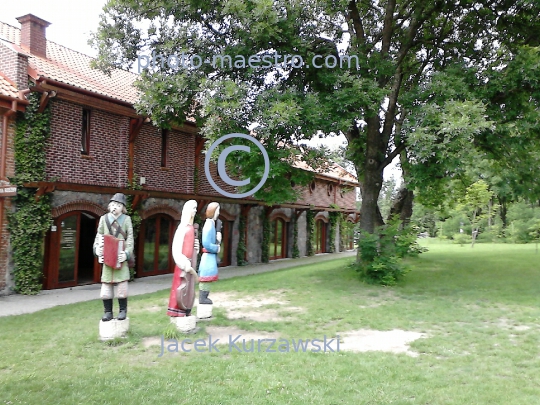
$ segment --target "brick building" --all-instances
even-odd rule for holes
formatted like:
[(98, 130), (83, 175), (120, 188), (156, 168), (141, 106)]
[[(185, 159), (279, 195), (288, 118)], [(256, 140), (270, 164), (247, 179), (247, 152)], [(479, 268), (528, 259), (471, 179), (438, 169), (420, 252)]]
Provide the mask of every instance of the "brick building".
[[(17, 111), (23, 112), (28, 102), (25, 96), (31, 92), (40, 92), (40, 108), (51, 108), (51, 128), (46, 150), (46, 181), (25, 185), (38, 189), (38, 194), (49, 193), (52, 197), (52, 212), (53, 224), (44, 239), (43, 288), (50, 289), (100, 281), (100, 269), (91, 248), (99, 218), (105, 211), (110, 197), (117, 192), (135, 195), (134, 204), (140, 204), (141, 228), (136, 243), (137, 262), (136, 277), (173, 272), (174, 266), (170, 250), (173, 235), (180, 218), (183, 203), (189, 199), (197, 199), (201, 213), (208, 202), (217, 201), (222, 204), (221, 217), (224, 227), (221, 266), (236, 265), (240, 216), (246, 219), (246, 261), (252, 263), (261, 262), (262, 224), (265, 215), (270, 221), (270, 259), (292, 257), (294, 231), (291, 222), (297, 222), (297, 244), (301, 257), (307, 254), (307, 210), (315, 215), (315, 249), (317, 253), (340, 249), (339, 229), (334, 230), (335, 240), (329, 240), (329, 212), (336, 211), (348, 214), (348, 221), (356, 221), (356, 179), (339, 165), (333, 165), (330, 171), (315, 174), (310, 186), (302, 190), (302, 197), (297, 202), (270, 207), (252, 198), (241, 200), (223, 197), (212, 188), (205, 177), (194, 173), (204, 173), (204, 141), (195, 125), (188, 122), (181, 127), (165, 130), (155, 127), (144, 117), (139, 116), (133, 107), (138, 95), (132, 84), (138, 75), (122, 70), (114, 70), (110, 76), (90, 68), (90, 57), (47, 40), (45, 33), (48, 22), (30, 14), (19, 18), (20, 28), (0, 22), (0, 114), (1, 118), (0, 219), (2, 238), (0, 246), (0, 293), (9, 293), (12, 267), (6, 212), (16, 209), (11, 200), (14, 190), (8, 179), (14, 172), (13, 142)], [(128, 186), (135, 177), (144, 188), (139, 191), (129, 190)], [(233, 190), (215, 175), (214, 179), (224, 189)]]

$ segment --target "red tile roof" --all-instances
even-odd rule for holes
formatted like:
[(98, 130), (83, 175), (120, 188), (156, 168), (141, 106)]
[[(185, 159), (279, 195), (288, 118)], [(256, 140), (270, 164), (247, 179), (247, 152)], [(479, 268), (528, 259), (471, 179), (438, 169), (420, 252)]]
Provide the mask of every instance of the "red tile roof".
[(293, 164), (294, 167), (304, 170), (310, 171), (318, 174), (325, 177), (336, 179), (352, 183), (353, 186), (358, 186), (358, 181), (356, 177), (349, 172), (344, 168), (338, 164), (333, 162), (329, 162), (325, 167), (318, 169), (314, 169), (304, 162), (300, 160), (296, 160)]
[[(39, 76), (57, 81), (132, 104), (138, 100), (138, 93), (133, 84), (139, 75), (120, 69), (114, 69), (110, 76), (96, 69), (90, 68), (91, 57), (51, 41), (47, 39), (47, 59), (29, 53), (29, 65), (36, 71)], [(20, 29), (0, 22), (0, 39), (20, 47)]]
[(19, 95), (18, 89), (16, 87), (15, 83), (14, 83), (6, 77), (0, 72), (0, 94), (6, 96), (14, 98), (20, 98)]

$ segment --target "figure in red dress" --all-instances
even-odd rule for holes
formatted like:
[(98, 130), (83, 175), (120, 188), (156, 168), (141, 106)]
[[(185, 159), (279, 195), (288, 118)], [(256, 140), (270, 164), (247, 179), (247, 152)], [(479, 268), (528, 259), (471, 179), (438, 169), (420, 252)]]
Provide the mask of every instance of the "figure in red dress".
[(197, 210), (197, 202), (193, 200), (189, 200), (184, 205), (182, 212), (181, 221), (176, 231), (172, 245), (172, 255), (176, 264), (173, 278), (168, 307), (167, 315), (171, 317), (181, 317), (190, 316), (195, 292), (194, 288), (194, 284), (198, 279), (195, 269), (197, 255), (199, 251), (199, 242), (195, 234), (195, 229), (193, 225), (194, 218)]

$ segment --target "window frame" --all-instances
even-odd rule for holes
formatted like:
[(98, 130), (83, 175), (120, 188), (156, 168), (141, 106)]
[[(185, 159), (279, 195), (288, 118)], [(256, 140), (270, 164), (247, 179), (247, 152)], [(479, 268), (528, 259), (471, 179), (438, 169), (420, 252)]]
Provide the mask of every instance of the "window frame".
[(161, 129), (161, 166), (162, 168), (166, 168), (168, 163), (167, 160), (169, 141), (169, 130), (167, 129)]
[(86, 156), (90, 155), (90, 149), (91, 127), (91, 110), (87, 108), (83, 108), (82, 111), (81, 135), (81, 155), (86, 155)]

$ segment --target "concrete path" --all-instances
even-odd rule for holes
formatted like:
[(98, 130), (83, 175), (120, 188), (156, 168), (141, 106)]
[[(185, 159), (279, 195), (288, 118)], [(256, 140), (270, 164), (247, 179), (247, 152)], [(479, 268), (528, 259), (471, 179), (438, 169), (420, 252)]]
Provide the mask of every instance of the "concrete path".
[[(51, 290), (45, 290), (34, 296), (26, 296), (18, 294), (5, 296), (0, 296), (0, 317), (36, 312), (40, 310), (57, 306), (99, 299), (101, 283), (68, 288)], [(220, 279), (257, 274), (330, 260), (334, 260), (346, 257), (352, 257), (356, 254), (355, 250), (331, 254), (320, 254), (310, 257), (295, 259), (287, 259), (275, 260), (268, 264), (256, 264), (239, 267), (227, 267), (219, 270)], [(137, 279), (129, 284), (129, 295), (132, 296), (150, 293), (171, 288), (172, 280), (172, 274), (146, 277)]]

